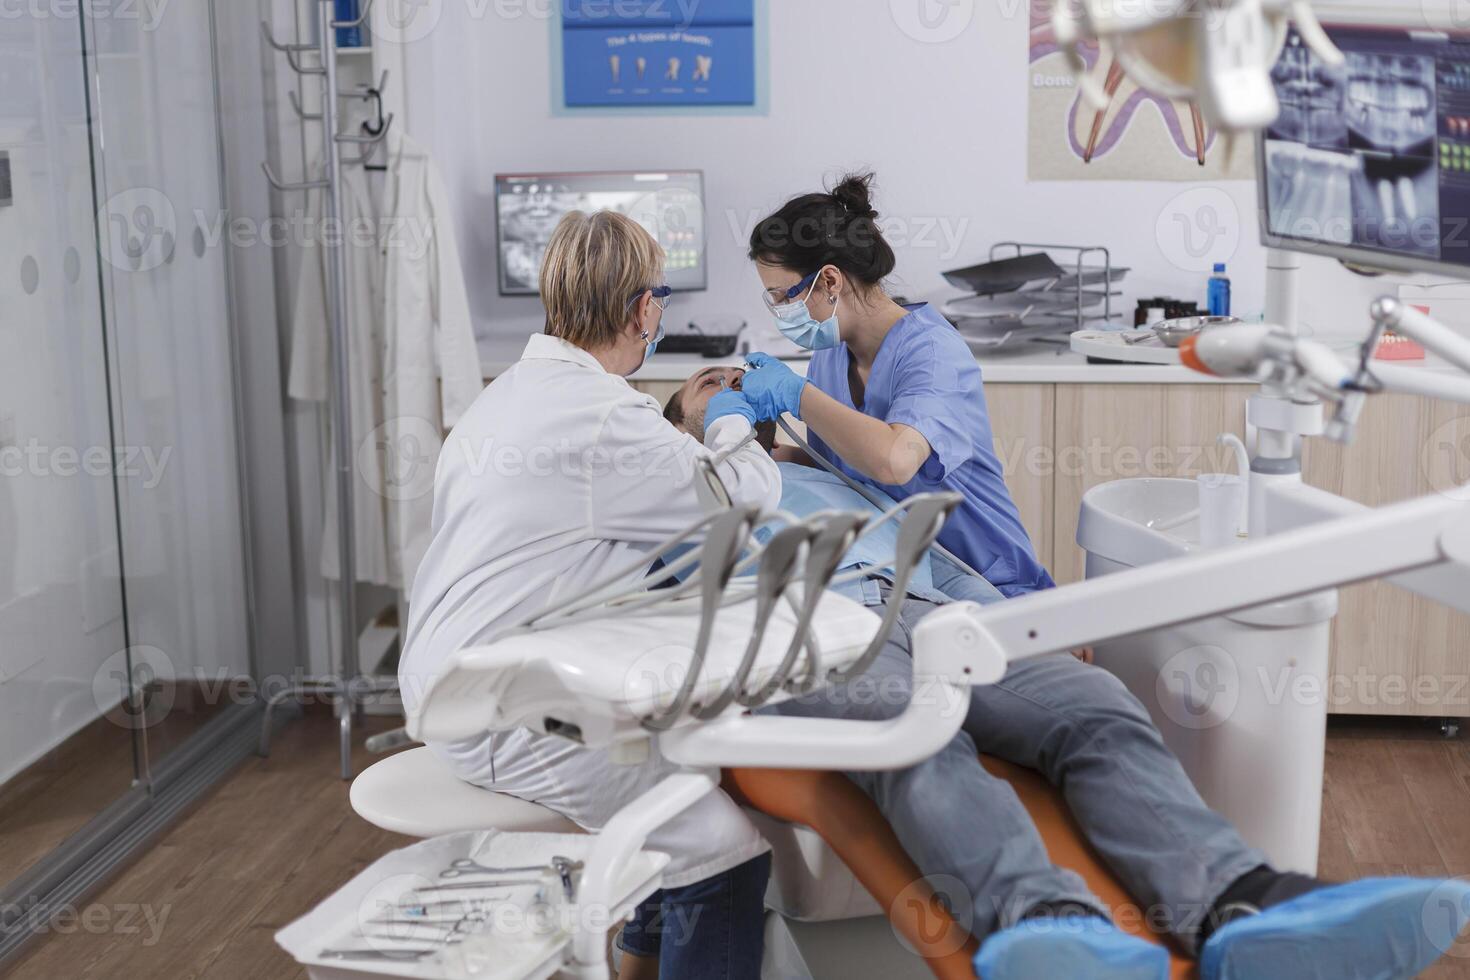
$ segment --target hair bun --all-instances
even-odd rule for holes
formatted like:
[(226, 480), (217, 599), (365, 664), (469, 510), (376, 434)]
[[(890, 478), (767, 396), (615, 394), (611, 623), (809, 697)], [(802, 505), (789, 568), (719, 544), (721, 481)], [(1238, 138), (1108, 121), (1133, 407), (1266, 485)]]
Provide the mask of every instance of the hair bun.
[(871, 202), (871, 187), (875, 176), (871, 172), (861, 174), (848, 174), (832, 189), (831, 194), (853, 218), (877, 219), (878, 215)]

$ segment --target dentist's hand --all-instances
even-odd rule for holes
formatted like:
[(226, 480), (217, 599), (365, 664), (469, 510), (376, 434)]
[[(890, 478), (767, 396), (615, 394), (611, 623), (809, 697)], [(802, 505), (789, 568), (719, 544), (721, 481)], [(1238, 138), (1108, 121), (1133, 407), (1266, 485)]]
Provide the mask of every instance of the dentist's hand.
[(757, 421), (757, 411), (742, 390), (725, 389), (711, 397), (706, 407), (705, 422), (706, 431), (718, 419), (726, 416), (737, 415), (746, 419), (753, 428)]
[(763, 353), (753, 353), (746, 358), (751, 369), (745, 373), (741, 382), (741, 389), (754, 407), (760, 421), (769, 421), (788, 413), (799, 419), (802, 393), (808, 382), (780, 360)]

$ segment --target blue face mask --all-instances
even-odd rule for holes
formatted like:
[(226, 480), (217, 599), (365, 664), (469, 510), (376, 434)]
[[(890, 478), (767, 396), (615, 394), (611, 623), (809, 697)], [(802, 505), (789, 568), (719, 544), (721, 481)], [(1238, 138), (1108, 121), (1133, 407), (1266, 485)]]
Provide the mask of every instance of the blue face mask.
[(800, 347), (812, 351), (834, 348), (839, 345), (840, 339), (837, 312), (837, 301), (834, 297), (833, 314), (825, 320), (819, 322), (810, 313), (806, 300), (817, 287), (814, 280), (805, 297), (770, 307), (782, 335)]
[(641, 366), (645, 366), (654, 354), (659, 343), (664, 338), (665, 333), (661, 317), (654, 337), (650, 341), (647, 332), (641, 333), (641, 339), (645, 340), (646, 345)]

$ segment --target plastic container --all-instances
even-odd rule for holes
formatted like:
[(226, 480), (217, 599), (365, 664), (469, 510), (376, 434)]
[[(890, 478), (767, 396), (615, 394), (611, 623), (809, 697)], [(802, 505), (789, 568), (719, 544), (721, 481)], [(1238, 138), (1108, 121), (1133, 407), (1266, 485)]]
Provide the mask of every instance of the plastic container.
[(1210, 316), (1231, 316), (1231, 282), (1226, 274), (1227, 268), (1225, 263), (1215, 263), (1214, 268), (1214, 274), (1208, 282), (1208, 308)]
[[(1265, 852), (1276, 868), (1314, 875), (1318, 857), (1327, 710), (1331, 692), (1327, 677), (1330, 623), (1337, 610), (1337, 592), (1327, 591), (1095, 645), (1096, 664), (1115, 674), (1143, 704), (1205, 801), (1237, 827), (1246, 841)], [(1199, 552), (1199, 489), (1195, 479), (1137, 479), (1099, 485), (1084, 496), (1076, 540), (1086, 552), (1086, 574), (1089, 579)]]

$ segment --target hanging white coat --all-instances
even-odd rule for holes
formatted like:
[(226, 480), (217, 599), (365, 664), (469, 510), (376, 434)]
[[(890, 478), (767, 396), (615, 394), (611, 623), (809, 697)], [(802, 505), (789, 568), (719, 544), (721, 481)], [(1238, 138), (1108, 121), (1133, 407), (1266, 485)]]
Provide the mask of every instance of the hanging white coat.
[[(431, 536), (433, 476), (444, 435), (481, 392), (483, 381), (448, 196), (427, 151), (408, 138), (391, 132), (376, 159), (386, 161), (387, 172), (368, 172), (361, 166), (344, 166), (341, 187), (342, 227), (339, 232), (346, 257), (347, 328), (349, 338), (356, 561), (356, 579), (408, 591)], [(288, 392), (295, 399), (325, 402), (331, 391), (331, 355), (327, 323), (326, 256), (322, 191), (312, 191), (304, 227), (315, 230), (306, 248), (297, 290)], [(328, 578), (339, 579), (334, 452), (329, 448), (324, 471), (327, 477), (321, 569)]]

